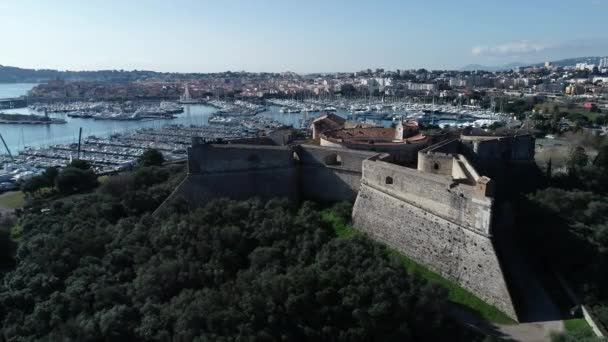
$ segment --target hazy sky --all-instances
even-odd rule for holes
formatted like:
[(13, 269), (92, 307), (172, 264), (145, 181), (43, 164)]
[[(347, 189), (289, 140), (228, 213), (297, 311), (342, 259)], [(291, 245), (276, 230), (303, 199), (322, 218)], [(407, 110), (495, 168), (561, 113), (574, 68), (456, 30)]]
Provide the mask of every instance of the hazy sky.
[(209, 72), (230, 70), (315, 72), (342, 71), (355, 71), (367, 68), (405, 69), (423, 67), (433, 69), (459, 68), (467, 64), (500, 65), (516, 61), (531, 62), (587, 55), (608, 55), (608, 0), (283, 0), (103, 0), (0, 0), (0, 64), (31, 68), (82, 69), (143, 69), (160, 71)]

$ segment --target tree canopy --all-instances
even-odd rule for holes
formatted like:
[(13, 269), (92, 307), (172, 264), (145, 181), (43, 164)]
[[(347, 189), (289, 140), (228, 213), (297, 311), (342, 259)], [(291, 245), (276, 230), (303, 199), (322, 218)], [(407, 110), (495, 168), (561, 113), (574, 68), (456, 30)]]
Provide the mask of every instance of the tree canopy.
[(97, 181), (97, 177), (91, 169), (86, 170), (79, 168), (70, 166), (62, 170), (57, 176), (55, 180), (55, 185), (58, 191), (64, 194), (70, 194), (90, 190), (96, 187), (98, 183)]
[(580, 148), (573, 149), (568, 165), (569, 173), (555, 176), (550, 180), (550, 187), (540, 190), (529, 196), (527, 200), (521, 203), (518, 214), (521, 220), (521, 235), (529, 253), (541, 264), (547, 264), (561, 272), (582, 297), (584, 302), (604, 325), (608, 327), (608, 275), (605, 271), (608, 266), (608, 167), (606, 163), (608, 148), (602, 146), (594, 162), (590, 164), (584, 149)]
[(84, 170), (87, 170), (91, 168), (91, 166), (89, 162), (85, 160), (77, 159), (75, 159), (70, 162), (69, 166), (72, 167)]
[[(51, 209), (44, 212), (30, 207), (20, 222), (23, 232), (16, 255), (18, 261), (0, 286), (0, 319), (3, 335), (10, 340), (125, 341), (230, 341), (235, 340), (268, 341), (395, 341), (463, 340), (463, 330), (446, 317), (447, 294), (444, 289), (411, 275), (378, 244), (362, 236), (339, 240), (312, 202), (296, 208), (284, 201), (241, 201), (217, 200), (195, 210), (168, 210), (158, 215), (149, 214), (164, 200), (181, 178), (175, 168), (150, 168), (136, 175), (111, 177), (94, 193), (65, 197), (40, 205)], [(347, 210), (338, 206), (338, 213)]]
[(53, 187), (56, 179), (59, 173), (58, 169), (55, 167), (48, 167), (41, 175), (35, 176), (29, 179), (21, 184), (21, 191), (28, 193), (35, 193), (46, 187)]
[(137, 163), (141, 166), (161, 166), (164, 162), (164, 157), (161, 152), (156, 149), (147, 149), (139, 158)]

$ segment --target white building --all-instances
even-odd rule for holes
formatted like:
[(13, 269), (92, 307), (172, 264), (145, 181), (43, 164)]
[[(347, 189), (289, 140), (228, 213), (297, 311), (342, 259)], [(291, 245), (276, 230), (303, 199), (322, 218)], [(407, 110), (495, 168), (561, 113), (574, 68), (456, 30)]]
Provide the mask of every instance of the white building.
[(462, 87), (466, 86), (466, 81), (463, 79), (455, 77), (451, 77), (449, 80), (449, 86), (452, 87)]
[(406, 85), (407, 89), (411, 91), (430, 91), (432, 92), (437, 90), (437, 85), (432, 83), (416, 83), (408, 82)]
[(372, 94), (376, 92), (376, 91), (380, 91), (380, 84), (377, 80), (372, 78), (372, 79), (365, 80), (368, 87), (368, 91)]
[(592, 71), (595, 66), (594, 64), (581, 63), (577, 63), (575, 66), (575, 70), (588, 70)]
[(608, 77), (601, 77), (597, 76), (599, 77), (593, 77), (592, 82), (595, 83), (599, 81), (601, 81), (603, 83), (607, 83), (608, 85)]

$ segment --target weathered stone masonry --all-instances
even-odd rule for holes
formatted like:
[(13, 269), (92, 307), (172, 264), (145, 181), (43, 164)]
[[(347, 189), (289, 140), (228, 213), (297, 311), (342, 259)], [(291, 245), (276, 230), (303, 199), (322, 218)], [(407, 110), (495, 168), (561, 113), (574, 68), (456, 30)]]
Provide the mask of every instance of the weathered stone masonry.
[(202, 204), (215, 198), (247, 199), (253, 197), (267, 198), (278, 197), (287, 198), (292, 200), (307, 199), (322, 201), (354, 201), (359, 189), (362, 161), (376, 154), (371, 152), (348, 150), (310, 145), (299, 145), (294, 147), (226, 144), (194, 144), (188, 151), (188, 175), (164, 203), (170, 203), (173, 199), (181, 197), (191, 203)]
[(462, 286), (517, 320), (517, 315), (497, 256), (492, 242), (489, 227), (491, 220), (492, 202), (490, 198), (476, 197), (473, 186), (453, 183), (447, 178), (393, 165), (376, 158), (363, 161), (363, 176), (353, 212), (354, 226), (366, 232), (375, 239), (383, 242)]

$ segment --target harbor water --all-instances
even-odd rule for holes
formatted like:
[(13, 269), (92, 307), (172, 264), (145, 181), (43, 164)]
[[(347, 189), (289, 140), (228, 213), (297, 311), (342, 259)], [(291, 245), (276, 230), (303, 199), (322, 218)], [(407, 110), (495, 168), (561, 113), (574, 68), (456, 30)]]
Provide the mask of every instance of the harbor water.
[(0, 99), (13, 98), (19, 97), (28, 94), (26, 93), (38, 84), (32, 83), (0, 83)]
[[(4, 138), (11, 152), (15, 153), (27, 147), (44, 147), (54, 144), (78, 142), (79, 127), (83, 128), (83, 137), (91, 136), (104, 137), (114, 134), (123, 133), (141, 128), (159, 128), (165, 125), (174, 124), (204, 126), (208, 125), (208, 120), (217, 109), (211, 106), (199, 104), (184, 105), (184, 112), (176, 115), (174, 119), (163, 119), (131, 121), (96, 120), (88, 118), (72, 118), (63, 113), (50, 113), (49, 117), (65, 119), (66, 124), (35, 125), (19, 124), (0, 124), (0, 133)], [(271, 106), (265, 111), (257, 115), (270, 118), (287, 125), (299, 127), (300, 121), (304, 114), (286, 114), (279, 111), (279, 107)], [(0, 98), (9, 98), (24, 95), (36, 84), (0, 84)], [(28, 108), (2, 110), (6, 113), (27, 114), (44, 114)], [(7, 154), (3, 146), (0, 146), (0, 154)], [(309, 118), (318, 115), (318, 113), (309, 113)]]
[[(55, 144), (74, 143), (78, 141), (79, 128), (83, 128), (83, 139), (89, 136), (102, 137), (124, 133), (142, 128), (160, 128), (166, 125), (207, 126), (209, 118), (219, 110), (215, 107), (202, 104), (185, 104), (183, 113), (177, 114), (171, 119), (145, 119), (137, 121), (131, 120), (96, 120), (89, 118), (68, 117), (67, 113), (50, 113), (50, 117), (65, 120), (66, 124), (0, 124), (0, 131), (12, 153), (16, 153), (29, 147), (33, 148), (44, 147)], [(257, 116), (271, 119), (288, 126), (300, 127), (304, 119), (317, 117), (321, 112), (315, 112), (283, 113), (279, 105), (269, 105), (264, 111), (257, 114)], [(36, 84), (0, 84), (0, 98), (9, 98), (25, 95)], [(452, 116), (438, 117), (436, 124), (454, 125), (463, 123), (470, 119), (459, 120)], [(45, 114), (29, 108), (6, 109), (3, 113), (28, 114)], [(335, 114), (347, 118), (350, 112), (343, 108), (336, 108)], [(387, 127), (391, 125), (391, 120), (377, 121), (377, 124)], [(407, 115), (405, 111), (394, 111), (392, 115)], [(0, 145), (0, 154), (7, 154), (5, 148)]]

